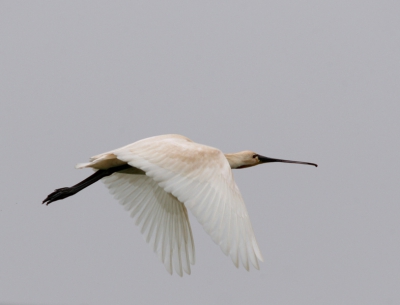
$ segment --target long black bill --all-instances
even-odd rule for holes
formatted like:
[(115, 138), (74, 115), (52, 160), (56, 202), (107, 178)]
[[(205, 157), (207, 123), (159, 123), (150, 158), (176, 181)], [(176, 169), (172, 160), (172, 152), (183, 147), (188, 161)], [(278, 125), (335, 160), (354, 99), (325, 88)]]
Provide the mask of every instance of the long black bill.
[(304, 162), (298, 161), (294, 161), (279, 159), (271, 158), (259, 155), (258, 156), (259, 161), (260, 159), (260, 163), (269, 163), (274, 162), (291, 163), (300, 164), (311, 165), (317, 167), (318, 165), (314, 163)]
[(110, 168), (106, 170), (99, 170), (84, 180), (77, 184), (71, 187), (66, 187), (57, 189), (46, 197), (42, 203), (47, 205), (52, 202), (66, 198), (75, 194), (92, 184), (96, 182), (104, 177), (108, 176), (116, 172), (124, 170), (132, 167), (126, 164), (119, 166)]

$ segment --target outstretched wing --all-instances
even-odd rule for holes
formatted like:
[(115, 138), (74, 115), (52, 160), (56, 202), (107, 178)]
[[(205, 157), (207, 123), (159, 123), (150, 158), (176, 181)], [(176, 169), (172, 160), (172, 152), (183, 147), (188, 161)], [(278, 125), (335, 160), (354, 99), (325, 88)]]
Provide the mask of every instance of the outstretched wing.
[(130, 211), (131, 216), (136, 218), (136, 223), (141, 229), (141, 233), (145, 235), (147, 242), (151, 244), (165, 266), (168, 272), (172, 274), (173, 268), (181, 277), (184, 271), (190, 275), (190, 264), (194, 264), (195, 258), (195, 252), (193, 238), (186, 208), (176, 197), (160, 188), (157, 183), (150, 177), (143, 175), (120, 173), (116, 173), (102, 179), (105, 184), (113, 195), (123, 205), (126, 210)]
[[(114, 155), (120, 160), (143, 171), (156, 182), (160, 189), (171, 194), (188, 208), (203, 226), (206, 231), (221, 248), (224, 253), (230, 256), (234, 264), (238, 267), (239, 259), (248, 271), (250, 261), (256, 269), (259, 269), (258, 260), (263, 261), (243, 199), (233, 177), (232, 171), (226, 158), (218, 149), (195, 143), (184, 137), (171, 135), (145, 139), (108, 153)], [(172, 223), (166, 221), (159, 227), (167, 231), (170, 230)], [(125, 202), (132, 202), (134, 190), (122, 198), (130, 198)], [(128, 192), (125, 188), (115, 190), (116, 194)], [(165, 196), (160, 191), (159, 196)], [(150, 210), (147, 214), (153, 214)]]

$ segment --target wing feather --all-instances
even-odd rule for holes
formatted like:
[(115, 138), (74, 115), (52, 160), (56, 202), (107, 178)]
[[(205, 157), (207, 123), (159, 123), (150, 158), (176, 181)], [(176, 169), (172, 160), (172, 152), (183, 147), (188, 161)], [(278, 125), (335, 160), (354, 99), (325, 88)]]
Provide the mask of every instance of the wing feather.
[[(228, 162), (222, 152), (214, 148), (195, 143), (184, 137), (165, 137), (149, 138), (110, 152), (120, 160), (143, 171), (161, 188), (186, 206), (203, 226), (205, 230), (220, 247), (225, 254), (230, 256), (236, 267), (239, 263), (239, 258), (247, 271), (250, 263), (259, 270), (258, 260), (263, 261), (243, 199), (235, 182)], [(170, 205), (168, 214), (159, 218), (164, 223), (156, 228), (151, 227), (151, 232), (156, 229), (155, 238), (155, 248), (161, 238), (162, 242), (162, 259), (167, 268), (173, 265), (178, 274), (181, 270), (179, 264), (175, 263), (175, 259), (179, 257), (182, 236), (191, 236), (185, 242), (185, 253), (191, 253), (188, 246), (193, 246), (190, 228), (185, 230), (174, 228), (174, 223), (176, 219), (173, 215), (178, 212)], [(185, 255), (189, 262), (194, 264), (194, 250), (192, 256)], [(148, 199), (140, 197), (144, 202)], [(177, 260), (182, 264), (183, 259)], [(188, 265), (184, 264), (184, 271)], [(170, 255), (166, 251), (170, 249)], [(179, 236), (178, 231), (183, 234)], [(152, 210), (148, 215), (153, 214)], [(172, 263), (166, 261), (170, 259)]]
[(147, 242), (151, 244), (163, 263), (168, 272), (172, 274), (174, 270), (182, 277), (183, 271), (190, 275), (190, 264), (194, 264), (194, 244), (186, 207), (175, 197), (166, 192), (150, 177), (143, 175), (135, 175), (123, 173), (115, 173), (102, 179), (110, 191), (126, 210), (130, 211), (132, 217), (136, 217), (135, 224), (139, 226)]

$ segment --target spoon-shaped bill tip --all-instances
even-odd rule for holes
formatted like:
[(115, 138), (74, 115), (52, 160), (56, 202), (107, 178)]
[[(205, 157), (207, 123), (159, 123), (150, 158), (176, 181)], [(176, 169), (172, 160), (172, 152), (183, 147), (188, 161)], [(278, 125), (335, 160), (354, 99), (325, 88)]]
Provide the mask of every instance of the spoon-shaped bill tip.
[(259, 161), (260, 159), (260, 163), (269, 163), (273, 162), (290, 163), (300, 164), (311, 165), (317, 167), (318, 167), (318, 165), (314, 163), (305, 162), (297, 161), (285, 160), (281, 159), (271, 158), (259, 155), (258, 156)]

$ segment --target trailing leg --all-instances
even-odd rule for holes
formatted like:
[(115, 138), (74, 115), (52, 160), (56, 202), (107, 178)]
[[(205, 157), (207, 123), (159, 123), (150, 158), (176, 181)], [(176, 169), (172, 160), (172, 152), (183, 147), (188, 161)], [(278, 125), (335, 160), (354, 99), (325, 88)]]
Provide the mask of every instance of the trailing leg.
[(57, 189), (46, 197), (46, 198), (42, 203), (47, 205), (52, 202), (66, 198), (75, 194), (104, 177), (108, 176), (116, 172), (124, 170), (132, 167), (126, 164), (119, 166), (110, 168), (106, 170), (99, 170), (84, 180), (75, 185), (70, 187), (66, 187)]

